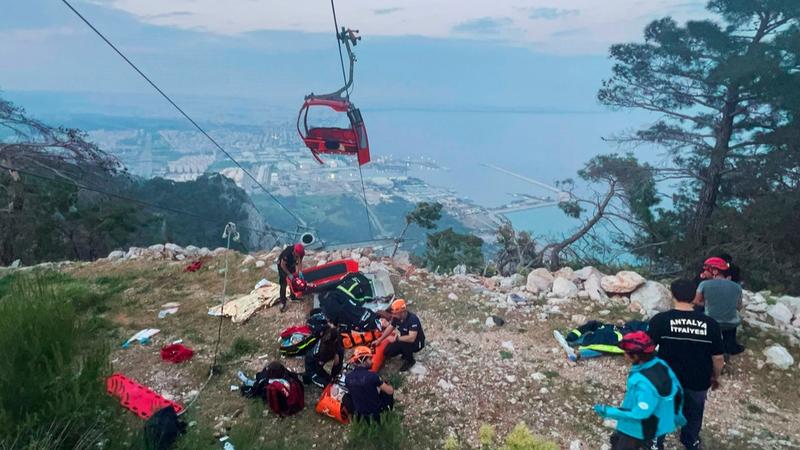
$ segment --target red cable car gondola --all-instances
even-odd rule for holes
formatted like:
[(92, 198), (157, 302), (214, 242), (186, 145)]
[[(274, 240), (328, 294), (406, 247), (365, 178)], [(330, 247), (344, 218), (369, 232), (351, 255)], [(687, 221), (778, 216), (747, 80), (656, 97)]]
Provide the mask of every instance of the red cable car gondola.
[[(350, 43), (355, 46), (360, 37), (356, 36), (357, 30), (342, 29), (338, 37), (339, 41), (344, 43), (348, 54), (350, 63), (349, 78), (341, 89), (333, 93), (321, 95), (309, 94), (299, 112), (297, 122), (297, 130), (302, 140), (319, 162), (323, 163), (319, 155), (323, 153), (332, 154), (357, 155), (359, 165), (367, 164), (370, 160), (369, 147), (366, 128), (360, 112), (349, 100), (348, 88), (352, 87), (355, 58)], [(308, 114), (311, 107), (327, 107), (338, 113), (346, 113), (350, 124), (350, 128), (312, 126), (308, 125)]]

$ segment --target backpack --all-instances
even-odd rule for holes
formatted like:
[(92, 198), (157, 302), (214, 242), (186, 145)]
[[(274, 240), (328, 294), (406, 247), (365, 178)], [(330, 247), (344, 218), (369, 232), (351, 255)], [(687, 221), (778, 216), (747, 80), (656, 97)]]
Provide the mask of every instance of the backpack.
[(305, 354), (317, 340), (319, 338), (307, 324), (302, 326), (293, 326), (286, 329), (281, 333), (278, 340), (279, 344), (279, 349), (282, 356), (301, 356)]
[(263, 371), (259, 373), (265, 381), (266, 386), (265, 391), (265, 400), (269, 405), (271, 410), (280, 416), (283, 417), (295, 414), (301, 411), (304, 407), (304, 387), (298, 376), (284, 367), (280, 362), (271, 362)]
[(145, 448), (148, 450), (167, 450), (171, 448), (180, 434), (184, 433), (187, 425), (183, 422), (179, 420), (175, 409), (170, 405), (159, 410), (145, 422), (144, 429)]

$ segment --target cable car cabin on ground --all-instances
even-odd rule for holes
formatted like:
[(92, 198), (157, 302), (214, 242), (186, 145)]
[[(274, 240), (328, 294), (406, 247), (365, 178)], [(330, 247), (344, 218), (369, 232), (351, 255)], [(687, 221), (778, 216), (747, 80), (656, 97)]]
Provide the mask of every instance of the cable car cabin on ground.
[[(318, 154), (356, 155), (360, 166), (370, 162), (369, 144), (365, 125), (359, 110), (347, 98), (339, 98), (317, 97), (309, 94), (300, 110), (297, 123), (298, 132), (305, 145), (310, 149), (314, 157), (321, 163), (324, 163)], [(326, 107), (340, 113), (346, 113), (350, 124), (350, 128), (309, 126), (308, 121), (309, 110), (314, 107)]]

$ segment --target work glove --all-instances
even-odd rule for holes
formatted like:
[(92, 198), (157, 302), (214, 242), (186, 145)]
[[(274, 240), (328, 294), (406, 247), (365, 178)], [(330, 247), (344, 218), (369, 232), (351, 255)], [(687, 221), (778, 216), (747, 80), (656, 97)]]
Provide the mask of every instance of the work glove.
[(607, 405), (597, 404), (593, 406), (593, 410), (601, 417), (605, 417), (606, 413)]
[(301, 280), (304, 280), (304, 276), (302, 272), (300, 272), (299, 271), (298, 276)]

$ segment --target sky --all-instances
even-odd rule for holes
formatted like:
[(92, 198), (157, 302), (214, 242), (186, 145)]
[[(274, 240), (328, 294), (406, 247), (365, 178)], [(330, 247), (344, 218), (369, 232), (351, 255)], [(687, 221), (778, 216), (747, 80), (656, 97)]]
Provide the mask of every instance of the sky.
[[(547, 182), (571, 176), (594, 154), (614, 150), (600, 138), (637, 127), (653, 118), (638, 113), (612, 113), (597, 103), (596, 92), (612, 69), (607, 50), (614, 43), (641, 41), (644, 27), (651, 21), (668, 15), (680, 22), (707, 17), (703, 0), (340, 0), (336, 1), (338, 24), (360, 30), (363, 39), (355, 48), (358, 59), (352, 99), (364, 113), (374, 153), (432, 155), (453, 169), (439, 181), (483, 202), (499, 203), (497, 192), (525, 192), (530, 186), (512, 184), (506, 177), (480, 169), (480, 162), (494, 162)], [(73, 0), (71, 2), (199, 122), (239, 120), (254, 124), (277, 118), (292, 121), (306, 94), (335, 91), (342, 83), (329, 0)], [(6, 1), (0, 19), (0, 92), (42, 118), (94, 113), (121, 116), (179, 118), (166, 102), (58, 0)]]
[[(680, 21), (704, 16), (704, 0), (339, 0), (335, 4), (340, 25), (359, 29), (364, 39), (355, 49), (358, 56), (356, 86), (364, 101), (387, 106), (405, 102), (406, 106), (480, 105), (503, 108), (552, 107), (557, 103), (572, 108), (577, 97), (591, 105), (593, 97), (580, 89), (584, 79), (594, 80), (587, 90), (593, 91), (608, 71), (607, 50), (612, 43), (640, 40), (646, 23), (669, 14)], [(172, 93), (190, 96), (244, 97), (281, 103), (304, 92), (333, 90), (341, 75), (328, 0), (72, 0), (78, 9), (148, 73)], [(127, 66), (58, 0), (30, 0), (5, 3), (0, 19), (0, 89), (7, 91), (64, 91), (94, 93), (139, 93), (148, 89)], [(551, 94), (558, 90), (563, 98)]]

